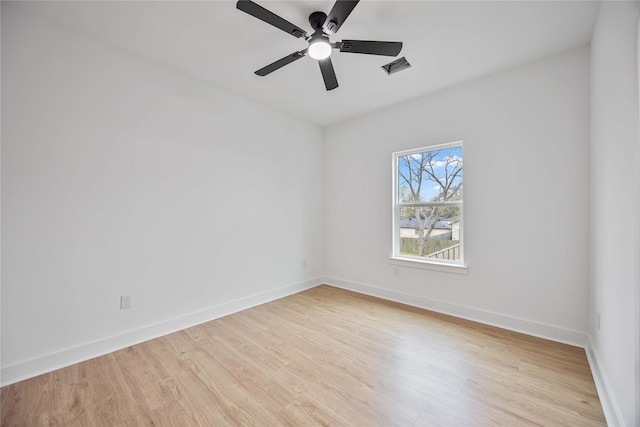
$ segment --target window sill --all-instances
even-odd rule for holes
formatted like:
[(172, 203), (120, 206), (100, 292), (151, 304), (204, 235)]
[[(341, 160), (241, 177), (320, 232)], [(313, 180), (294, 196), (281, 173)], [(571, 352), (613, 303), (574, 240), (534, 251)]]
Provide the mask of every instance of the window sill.
[(468, 267), (465, 265), (460, 265), (445, 263), (441, 263), (430, 261), (426, 261), (408, 258), (394, 257), (389, 257), (390, 264), (405, 267), (420, 269), (432, 270), (451, 273), (467, 275), (468, 273)]

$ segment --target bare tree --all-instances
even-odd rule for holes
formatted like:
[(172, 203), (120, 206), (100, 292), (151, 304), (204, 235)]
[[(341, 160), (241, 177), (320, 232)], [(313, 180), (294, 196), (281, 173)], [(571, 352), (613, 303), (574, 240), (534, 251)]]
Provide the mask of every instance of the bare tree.
[[(441, 202), (461, 200), (462, 192), (462, 159), (458, 156), (453, 154), (451, 148), (420, 153), (416, 153), (399, 157), (398, 173), (399, 177), (399, 198), (401, 203)], [(424, 256), (426, 241), (431, 235), (440, 217), (445, 213), (453, 213), (452, 208), (444, 206), (418, 206), (419, 207), (405, 208), (402, 216), (416, 219), (418, 226), (418, 255)], [(425, 200), (425, 194), (432, 194), (435, 189), (436, 195)]]

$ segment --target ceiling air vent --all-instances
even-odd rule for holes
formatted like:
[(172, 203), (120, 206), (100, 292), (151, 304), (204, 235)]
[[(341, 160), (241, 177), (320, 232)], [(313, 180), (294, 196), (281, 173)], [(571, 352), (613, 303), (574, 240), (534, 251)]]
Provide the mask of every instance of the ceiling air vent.
[(403, 57), (386, 64), (381, 67), (388, 75), (391, 75), (398, 72), (411, 67), (410, 63), (405, 59), (407, 58)]

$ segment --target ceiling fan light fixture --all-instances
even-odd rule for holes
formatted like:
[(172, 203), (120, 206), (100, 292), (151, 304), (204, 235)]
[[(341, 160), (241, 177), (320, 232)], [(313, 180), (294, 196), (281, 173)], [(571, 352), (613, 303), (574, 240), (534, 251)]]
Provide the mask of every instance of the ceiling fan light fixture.
[(314, 59), (318, 60), (322, 60), (328, 58), (331, 54), (332, 49), (331, 45), (326, 37), (318, 37), (311, 40), (309, 45), (308, 52), (309, 56)]
[(328, 15), (320, 11), (314, 11), (309, 16), (309, 23), (314, 32), (310, 35), (302, 29), (251, 0), (237, 0), (236, 8), (260, 20), (297, 38), (301, 38), (309, 44), (307, 48), (290, 54), (256, 71), (255, 74), (259, 76), (265, 76), (308, 55), (318, 62), (324, 83), (327, 91), (335, 89), (339, 86), (330, 56), (333, 49), (348, 53), (379, 55), (396, 57), (402, 49), (402, 42), (375, 41), (365, 40), (344, 40), (331, 44), (330, 35), (337, 32), (360, 0), (336, 0)]

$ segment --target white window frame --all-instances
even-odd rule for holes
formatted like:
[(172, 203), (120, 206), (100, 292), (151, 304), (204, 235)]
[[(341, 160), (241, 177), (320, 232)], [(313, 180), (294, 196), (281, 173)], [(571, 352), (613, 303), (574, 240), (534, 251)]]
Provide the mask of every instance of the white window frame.
[[(463, 207), (464, 195), (461, 201), (436, 202), (402, 203), (398, 203), (398, 158), (407, 155), (456, 147), (460, 147), (464, 154), (463, 141), (456, 141), (448, 143), (401, 151), (392, 153), (392, 220), (393, 227), (392, 234), (393, 238), (392, 249), (392, 254), (390, 258), (391, 264), (399, 266), (414, 268), (421, 268), (463, 274), (467, 274), (468, 271), (464, 256), (464, 219)], [(457, 206), (460, 210), (460, 257), (459, 261), (452, 261), (439, 259), (437, 260), (416, 256), (400, 254), (400, 216), (401, 208), (408, 207), (436, 207), (439, 206)], [(462, 192), (464, 193), (464, 184)]]

